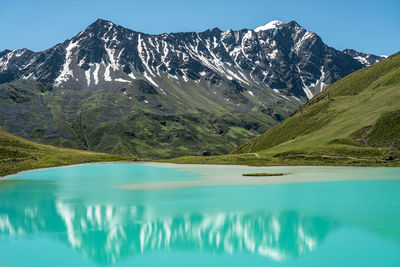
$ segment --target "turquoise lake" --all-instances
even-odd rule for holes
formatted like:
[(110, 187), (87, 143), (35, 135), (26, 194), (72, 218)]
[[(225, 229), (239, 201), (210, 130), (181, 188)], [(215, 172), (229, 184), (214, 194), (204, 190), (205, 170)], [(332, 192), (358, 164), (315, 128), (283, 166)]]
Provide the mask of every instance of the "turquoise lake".
[[(318, 167), (257, 167), (235, 166), (199, 166), (163, 164), (97, 163), (35, 170), (8, 176), (0, 180), (0, 266), (279, 266), (400, 266), (400, 168)], [(280, 172), (289, 173), (284, 177), (246, 178), (242, 174), (251, 172)]]

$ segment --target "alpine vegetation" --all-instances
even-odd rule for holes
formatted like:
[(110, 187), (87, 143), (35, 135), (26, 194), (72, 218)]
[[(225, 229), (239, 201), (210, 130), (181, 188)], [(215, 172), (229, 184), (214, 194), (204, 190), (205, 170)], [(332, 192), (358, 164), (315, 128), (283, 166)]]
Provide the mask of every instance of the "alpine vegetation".
[(217, 28), (198, 33), (192, 32), (151, 35), (134, 31), (104, 20), (99, 19), (72, 38), (41, 52), (34, 52), (27, 49), (7, 50), (0, 52), (0, 128), (38, 142), (60, 146), (96, 151), (157, 158), (164, 158), (182, 155), (209, 155), (227, 153), (239, 145), (264, 132), (286, 118), (302, 104), (334, 82), (357, 70), (380, 61), (383, 57), (361, 53), (353, 50), (339, 51), (325, 44), (318, 35), (303, 28), (294, 21), (288, 22), (273, 21), (255, 29), (229, 30), (223, 31)]

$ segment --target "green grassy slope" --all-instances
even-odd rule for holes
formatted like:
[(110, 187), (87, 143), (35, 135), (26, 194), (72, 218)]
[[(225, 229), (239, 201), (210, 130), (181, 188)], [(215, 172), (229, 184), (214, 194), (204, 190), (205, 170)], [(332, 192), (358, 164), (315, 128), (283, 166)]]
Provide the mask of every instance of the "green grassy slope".
[(257, 97), (253, 97), (244, 87), (232, 92), (232, 87), (222, 82), (218, 85), (181, 82), (182, 89), (165, 77), (162, 87), (167, 91), (166, 96), (158, 89), (143, 80), (138, 79), (122, 88), (116, 88), (88, 90), (53, 89), (50, 85), (26, 80), (20, 80), (0, 85), (0, 127), (9, 132), (40, 143), (83, 150), (136, 156), (142, 158), (169, 158), (184, 155), (201, 155), (205, 152), (212, 154), (226, 154), (234, 148), (271, 128), (297, 108), (299, 103), (294, 99), (289, 101), (274, 92), (259, 88), (248, 87)]
[(113, 161), (134, 159), (131, 158), (101, 153), (95, 153), (70, 149), (58, 148), (47, 145), (41, 145), (9, 133), (0, 129), (0, 176), (3, 176), (25, 170), (73, 164), (92, 162)]
[(398, 149), (400, 148), (400, 52), (370, 67), (355, 72), (335, 83), (301, 107), (292, 116), (265, 133), (246, 143), (226, 156), (205, 158), (193, 157), (185, 157), (174, 160), (176, 162), (188, 163), (192, 162), (245, 164), (258, 165), (278, 165), (282, 164), (305, 165), (317, 165), (321, 164), (338, 165), (400, 165)]

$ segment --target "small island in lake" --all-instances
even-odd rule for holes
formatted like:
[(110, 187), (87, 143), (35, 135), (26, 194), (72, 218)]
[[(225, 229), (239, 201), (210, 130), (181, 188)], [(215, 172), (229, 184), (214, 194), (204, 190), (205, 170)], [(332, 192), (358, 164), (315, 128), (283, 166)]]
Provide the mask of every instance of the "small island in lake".
[(242, 176), (280, 176), (287, 175), (290, 173), (244, 173), (246, 174), (242, 174)]

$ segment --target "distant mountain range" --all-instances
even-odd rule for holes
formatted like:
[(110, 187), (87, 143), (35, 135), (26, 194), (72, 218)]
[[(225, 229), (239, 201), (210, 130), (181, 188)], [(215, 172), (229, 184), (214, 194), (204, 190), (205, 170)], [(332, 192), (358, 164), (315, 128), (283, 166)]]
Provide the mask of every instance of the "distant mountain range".
[(192, 32), (151, 35), (133, 31), (104, 20), (99, 19), (75, 37), (42, 52), (35, 52), (25, 49), (0, 52), (0, 81), (7, 82), (20, 78), (52, 83), (57, 88), (85, 89), (108, 88), (118, 88), (137, 79), (144, 79), (165, 94), (168, 89), (165, 79), (177, 85), (184, 85), (191, 82), (201, 83), (205, 81), (216, 83), (235, 81), (242, 85), (270, 87), (287, 96), (304, 97), (311, 97), (333, 82), (362, 67), (372, 65), (384, 58), (347, 49), (342, 52), (325, 45), (317, 34), (307, 31), (294, 21), (288, 23), (274, 21), (254, 29), (232, 30), (222, 31), (217, 28), (199, 33)]
[(189, 154), (218, 154), (227, 152), (286, 118), (301, 104), (323, 90), (329, 85), (352, 72), (380, 61), (383, 57), (361, 53), (354, 50), (339, 51), (326, 45), (317, 34), (307, 31), (294, 21), (288, 22), (273, 21), (255, 29), (232, 30), (222, 31), (217, 28), (199, 33), (192, 32), (151, 35), (133, 31), (104, 20), (99, 19), (73, 38), (42, 52), (34, 52), (27, 49), (7, 50), (0, 52), (0, 107), (1, 128), (33, 140), (54, 145), (148, 157), (168, 157)]

